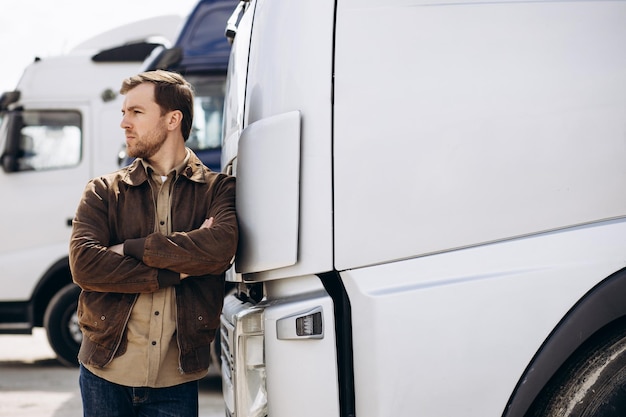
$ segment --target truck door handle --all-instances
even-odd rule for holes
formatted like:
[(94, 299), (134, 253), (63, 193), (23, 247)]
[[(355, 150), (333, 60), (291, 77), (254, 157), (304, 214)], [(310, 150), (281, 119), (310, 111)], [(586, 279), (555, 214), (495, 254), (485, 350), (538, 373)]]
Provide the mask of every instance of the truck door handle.
[(277, 335), (278, 339), (283, 340), (314, 339), (320, 339), (324, 338), (322, 314), (322, 307), (318, 306), (308, 311), (295, 314), (277, 320)]

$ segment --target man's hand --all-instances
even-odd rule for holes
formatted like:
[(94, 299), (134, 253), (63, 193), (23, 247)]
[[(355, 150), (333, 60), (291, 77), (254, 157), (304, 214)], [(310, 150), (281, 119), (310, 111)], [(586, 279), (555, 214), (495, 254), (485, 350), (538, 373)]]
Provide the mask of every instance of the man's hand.
[(206, 219), (200, 227), (200, 229), (205, 228), (210, 228), (212, 225), (214, 221), (214, 218), (212, 217), (208, 218), (210, 219)]
[[(200, 227), (199, 229), (210, 228), (212, 225), (214, 221), (214, 218), (212, 217), (208, 218), (210, 219), (206, 219)], [(180, 278), (181, 280), (189, 277), (189, 275), (184, 273), (180, 273)]]

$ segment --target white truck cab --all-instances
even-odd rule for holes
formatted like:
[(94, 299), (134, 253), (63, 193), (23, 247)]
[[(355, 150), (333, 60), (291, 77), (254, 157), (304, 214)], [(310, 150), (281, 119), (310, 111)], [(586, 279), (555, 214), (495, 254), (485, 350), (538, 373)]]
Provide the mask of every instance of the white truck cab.
[(227, 416), (326, 417), (437, 416), (441, 417), (626, 416), (626, 398), (621, 383), (626, 377), (626, 47), (626, 1), (328, 0), (248, 0), (240, 2), (226, 31), (234, 36), (228, 73), (222, 157), (222, 169), (237, 176), (237, 210), (240, 223), (240, 246), (230, 278), (239, 288), (225, 300), (221, 330), (223, 388)]
[(72, 283), (68, 262), (68, 244), (74, 212), (84, 187), (90, 178), (118, 169), (118, 152), (124, 143), (123, 131), (120, 127), (122, 98), (118, 93), (122, 80), (138, 72), (144, 60), (156, 47), (167, 46), (174, 37), (182, 20), (179, 16), (162, 16), (125, 25), (86, 41), (65, 55), (37, 59), (25, 69), (15, 91), (4, 93), (0, 102), (2, 121), (0, 128), (0, 188), (2, 195), (0, 226), (4, 236), (0, 245), (0, 333), (30, 333), (33, 327), (45, 327), (52, 347), (62, 362), (74, 365), (82, 336), (75, 317), (76, 300), (79, 288)]

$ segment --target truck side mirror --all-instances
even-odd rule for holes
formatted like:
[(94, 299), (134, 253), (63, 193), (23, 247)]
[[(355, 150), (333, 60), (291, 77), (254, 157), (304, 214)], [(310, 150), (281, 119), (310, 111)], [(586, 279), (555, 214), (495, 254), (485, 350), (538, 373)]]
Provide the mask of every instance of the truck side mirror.
[(1, 157), (2, 167), (5, 172), (9, 173), (16, 172), (18, 164), (17, 163), (17, 159), (16, 155), (11, 154), (7, 153), (3, 153)]
[(9, 105), (16, 103), (19, 99), (21, 94), (20, 91), (16, 90), (14, 91), (4, 92), (0, 97), (0, 110), (4, 111), (8, 109)]

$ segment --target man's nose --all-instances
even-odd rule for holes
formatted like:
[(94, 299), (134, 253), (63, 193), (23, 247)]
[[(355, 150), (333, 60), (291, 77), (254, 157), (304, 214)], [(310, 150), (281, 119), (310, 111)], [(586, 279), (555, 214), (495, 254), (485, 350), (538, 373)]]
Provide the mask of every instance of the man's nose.
[(129, 128), (131, 126), (126, 117), (127, 116), (122, 116), (121, 122), (120, 123), (120, 127), (125, 130)]

